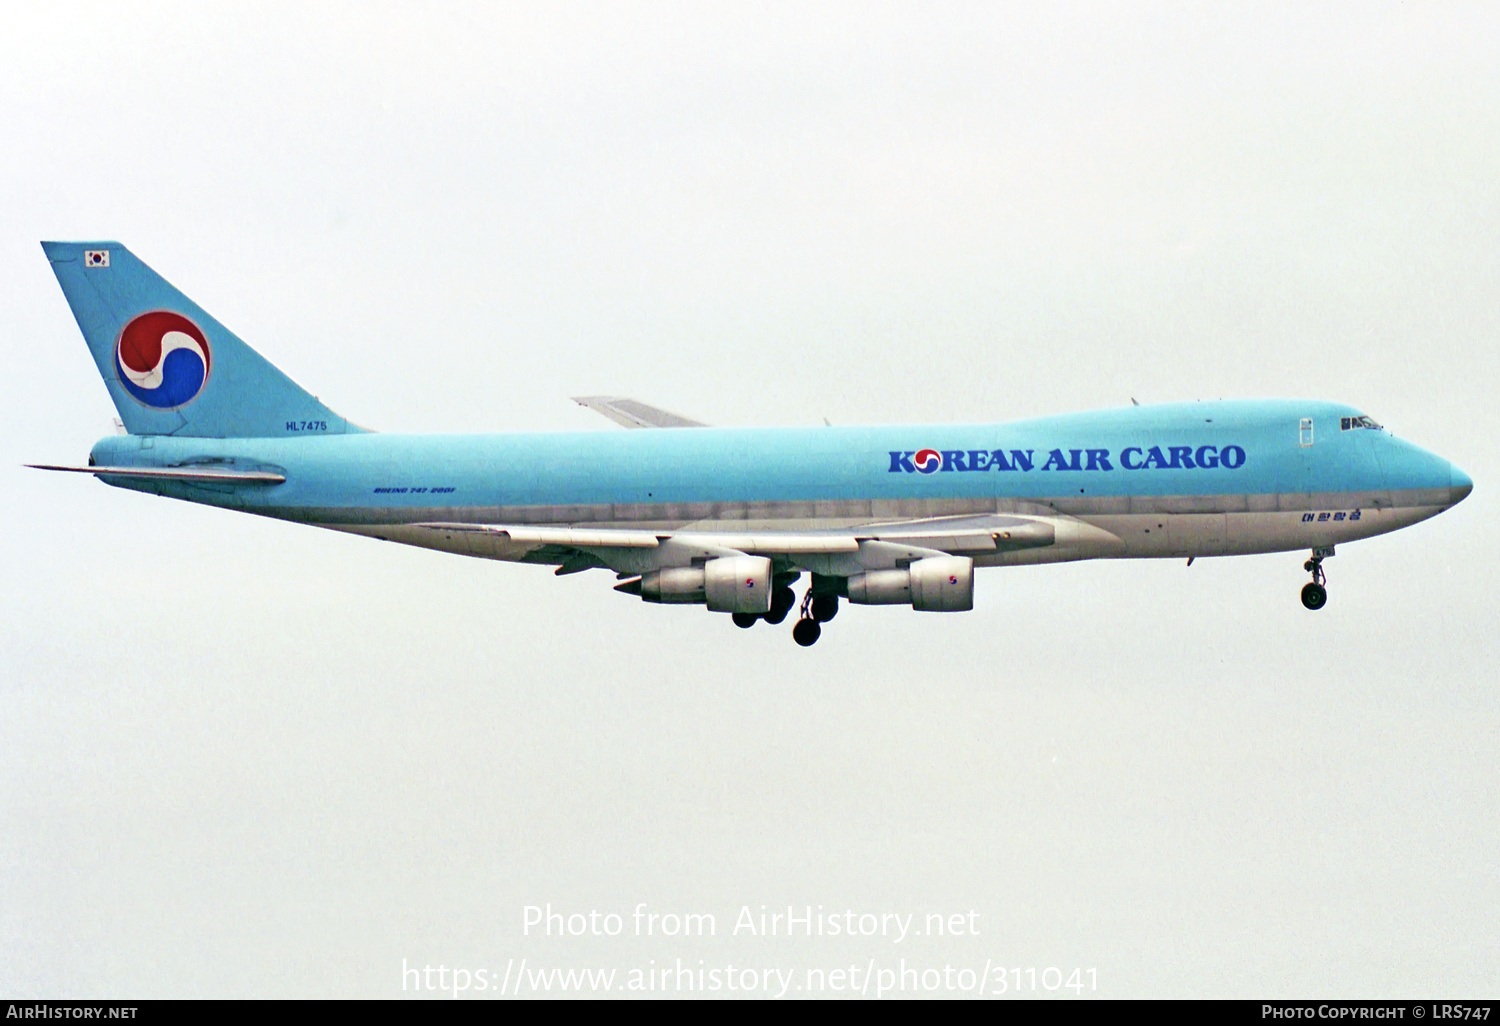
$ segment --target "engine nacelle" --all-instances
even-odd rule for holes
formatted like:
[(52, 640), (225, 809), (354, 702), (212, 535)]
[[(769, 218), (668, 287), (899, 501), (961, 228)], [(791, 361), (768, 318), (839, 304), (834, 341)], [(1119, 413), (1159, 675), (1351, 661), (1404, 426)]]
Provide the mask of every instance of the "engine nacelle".
[(747, 556), (714, 558), (706, 563), (703, 570), (706, 601), (710, 611), (755, 614), (767, 613), (771, 607), (772, 566), (770, 558)]
[(910, 564), (912, 604), (916, 610), (944, 612), (973, 610), (973, 578), (974, 562), (971, 557), (947, 556), (922, 559)]
[(640, 595), (644, 601), (656, 603), (701, 603), (705, 601), (705, 573), (703, 569), (688, 567), (684, 568), (671, 568), (647, 572), (640, 579)]
[(847, 581), (847, 595), (849, 602), (857, 604), (911, 604), (911, 576), (908, 570), (891, 569), (864, 572), (850, 576)]
[(771, 605), (772, 568), (770, 559), (762, 557), (739, 556), (710, 559), (703, 567), (668, 568), (645, 573), (639, 581), (639, 593), (644, 601), (656, 603), (706, 603), (710, 611), (757, 614), (769, 612)]
[(953, 556), (935, 557), (915, 561), (905, 570), (879, 570), (853, 575), (847, 581), (848, 600), (856, 604), (911, 604), (915, 610), (946, 612), (971, 610), (973, 606), (973, 561), (971, 557)]

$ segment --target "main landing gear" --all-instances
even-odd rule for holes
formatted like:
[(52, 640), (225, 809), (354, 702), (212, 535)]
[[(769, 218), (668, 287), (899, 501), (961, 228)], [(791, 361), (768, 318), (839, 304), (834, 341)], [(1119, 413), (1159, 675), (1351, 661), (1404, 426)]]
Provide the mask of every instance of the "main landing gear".
[(1323, 558), (1334, 555), (1334, 548), (1330, 547), (1313, 549), (1312, 558), (1305, 563), (1304, 568), (1312, 574), (1312, 580), (1304, 586), (1301, 592), (1301, 600), (1304, 606), (1310, 610), (1319, 610), (1327, 603), (1326, 577), (1322, 567)]
[[(841, 581), (837, 578), (813, 575), (813, 579), (801, 602), (799, 617), (793, 628), (793, 639), (799, 646), (806, 647), (814, 645), (821, 635), (822, 624), (829, 622), (838, 615)], [(774, 625), (782, 623), (798, 603), (791, 586), (801, 576), (793, 571), (776, 575), (773, 581), (771, 607), (767, 613), (733, 613), (731, 619), (737, 627), (748, 629), (761, 620)]]
[(793, 630), (793, 639), (800, 646), (809, 647), (817, 641), (821, 634), (821, 625), (834, 619), (838, 612), (839, 604), (839, 596), (836, 592), (817, 590), (818, 579), (815, 575), (813, 586), (809, 587), (801, 605), (801, 616)]
[(771, 608), (764, 618), (768, 624), (778, 625), (784, 621), (791, 610), (796, 604), (796, 597), (789, 582), (777, 587), (773, 593)]
[(732, 621), (737, 627), (748, 629), (761, 620), (773, 625), (777, 625), (783, 622), (791, 610), (797, 603), (796, 597), (791, 587), (799, 575), (795, 573), (777, 574), (773, 584), (770, 610), (765, 614), (748, 613), (732, 613)]

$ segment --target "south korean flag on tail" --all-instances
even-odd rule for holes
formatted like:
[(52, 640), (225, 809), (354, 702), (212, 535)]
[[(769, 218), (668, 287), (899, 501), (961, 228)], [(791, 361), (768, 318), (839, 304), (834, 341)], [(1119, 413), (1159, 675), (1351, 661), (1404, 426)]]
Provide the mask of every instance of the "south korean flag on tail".
[(88, 268), (108, 268), (110, 264), (110, 251), (106, 250), (85, 250), (83, 254), (84, 266)]

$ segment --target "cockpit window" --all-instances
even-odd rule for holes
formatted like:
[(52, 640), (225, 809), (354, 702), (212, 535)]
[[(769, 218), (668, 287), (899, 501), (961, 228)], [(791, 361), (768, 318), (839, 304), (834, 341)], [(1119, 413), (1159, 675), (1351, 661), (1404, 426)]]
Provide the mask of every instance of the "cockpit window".
[(1340, 419), (1341, 430), (1364, 429), (1381, 430), (1381, 425), (1368, 416), (1361, 415), (1354, 417), (1344, 417)]

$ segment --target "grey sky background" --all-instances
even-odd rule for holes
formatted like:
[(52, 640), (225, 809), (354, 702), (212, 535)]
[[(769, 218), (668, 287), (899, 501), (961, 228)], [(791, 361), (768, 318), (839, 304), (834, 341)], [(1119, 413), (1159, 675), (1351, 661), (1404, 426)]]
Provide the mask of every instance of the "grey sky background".
[[(535, 5), (360, 5), (6, 5), (0, 40), (0, 340), (13, 389), (0, 418), (0, 993), (12, 996), (399, 995), (401, 960), (502, 970), (506, 960), (632, 968), (654, 958), (804, 967), (865, 962), (1096, 968), (1102, 996), (1490, 995), (1500, 990), (1500, 767), (1494, 516), (1500, 193), (1500, 16), (1492, 5)], [(986, 570), (970, 615), (846, 609), (809, 651), (780, 629), (739, 630), (699, 609), (653, 608), (610, 591), (610, 578), (461, 559), (146, 497), (18, 465), (82, 461), (114, 413), (39, 247), (39, 239), (118, 239), (343, 415), (381, 431), (608, 429), (568, 395), (628, 394), (713, 423), (743, 425), (999, 420), (1126, 403), (1241, 396), (1314, 396), (1348, 401), (1474, 476), (1474, 496), (1434, 522), (1339, 549), (1324, 612), (1301, 609), (1302, 555)], [(741, 904), (877, 911), (979, 911), (978, 938), (787, 942), (726, 936)], [(522, 905), (623, 912), (639, 903), (719, 916), (714, 942), (521, 938)]]

